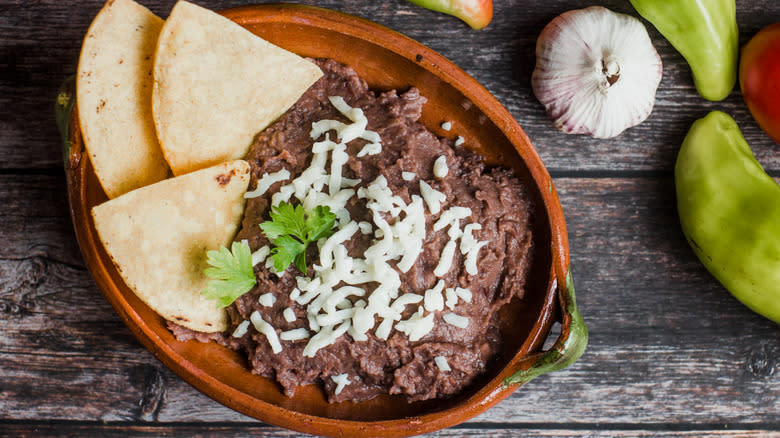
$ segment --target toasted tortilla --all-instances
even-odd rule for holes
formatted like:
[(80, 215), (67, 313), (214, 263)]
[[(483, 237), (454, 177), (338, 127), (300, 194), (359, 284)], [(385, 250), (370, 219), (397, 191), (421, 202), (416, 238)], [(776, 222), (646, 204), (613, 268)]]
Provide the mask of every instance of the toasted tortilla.
[(83, 43), (78, 66), (76, 94), (81, 133), (96, 175), (108, 197), (113, 198), (134, 189), (162, 180), (169, 175), (169, 169), (158, 143), (151, 112), (152, 72), (155, 48), (164, 21), (147, 9), (131, 0), (115, 0), (107, 2), (92, 22)]
[(133, 191), (94, 207), (92, 214), (100, 240), (125, 282), (143, 302), (164, 318), (196, 331), (217, 332), (226, 330), (228, 325), (226, 310), (217, 308), (216, 301), (205, 298), (201, 293), (209, 279), (202, 274), (206, 265), (206, 251), (224, 246), (228, 247), (235, 235), (243, 215), (245, 202), (243, 196), (248, 186), (250, 169), (247, 162), (240, 160), (221, 164), (182, 176), (168, 179)]
[(164, 155), (175, 175), (179, 175), (217, 163), (244, 157), (256, 135), (293, 105), (298, 99), (323, 73), (317, 66), (294, 54), (269, 43), (228, 19), (204, 8), (185, 1), (178, 1), (164, 25), (158, 43), (154, 65), (154, 89), (152, 99), (153, 114), (158, 136)]

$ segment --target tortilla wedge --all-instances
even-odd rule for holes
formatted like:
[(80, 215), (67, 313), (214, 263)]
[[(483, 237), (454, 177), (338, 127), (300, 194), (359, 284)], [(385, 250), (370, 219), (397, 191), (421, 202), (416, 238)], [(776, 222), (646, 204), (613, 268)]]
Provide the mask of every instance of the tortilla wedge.
[(94, 19), (84, 39), (78, 66), (76, 95), (81, 132), (95, 172), (107, 196), (113, 198), (134, 189), (162, 180), (169, 175), (169, 169), (158, 143), (151, 112), (152, 76), (153, 57), (163, 20), (144, 7), (130, 0), (115, 0), (107, 2)]
[(175, 5), (164, 25), (158, 43), (154, 65), (154, 89), (152, 99), (153, 114), (158, 137), (164, 154), (175, 176), (224, 161), (244, 158), (255, 136), (294, 104), (299, 98), (323, 73), (317, 66), (294, 54), (269, 43), (228, 19), (204, 8), (182, 0)]
[(201, 293), (208, 280), (203, 273), (206, 263), (206, 251), (229, 245), (238, 229), (244, 210), (245, 201), (243, 197), (248, 185), (250, 168), (247, 162), (238, 160), (221, 164), (182, 176), (168, 179), (133, 191), (94, 207), (92, 214), (100, 240), (125, 282), (143, 302), (164, 318), (196, 331), (217, 332), (227, 330), (228, 322), (225, 310), (217, 308), (216, 301), (205, 298)]

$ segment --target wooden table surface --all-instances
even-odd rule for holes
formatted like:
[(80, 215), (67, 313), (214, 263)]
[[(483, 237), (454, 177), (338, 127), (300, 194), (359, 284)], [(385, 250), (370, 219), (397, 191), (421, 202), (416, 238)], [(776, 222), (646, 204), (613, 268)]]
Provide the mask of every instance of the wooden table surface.
[[(591, 2), (571, 0), (497, 0), (494, 19), (486, 30), (473, 31), (456, 19), (397, 0), (309, 0), (304, 2), (346, 12), (379, 22), (442, 53), (486, 86), (512, 113), (531, 138), (554, 179), (566, 215), (578, 302), (590, 330), (590, 346), (578, 362), (564, 371), (539, 377), (487, 412), (467, 422), (430, 436), (559, 436), (600, 435), (659, 436), (780, 435), (780, 327), (744, 308), (699, 264), (680, 231), (675, 204), (673, 168), (678, 147), (692, 122), (714, 108), (726, 111), (737, 120), (760, 162), (776, 179), (780, 174), (780, 147), (760, 131), (744, 105), (738, 88), (724, 102), (710, 103), (697, 96), (685, 60), (649, 25), (650, 35), (664, 62), (663, 78), (650, 119), (612, 140), (598, 140), (556, 132), (530, 88), (536, 38), (546, 23), (563, 11), (588, 6)], [(295, 436), (299, 435), (259, 422), (224, 407), (183, 382), (141, 346), (103, 298), (84, 265), (69, 217), (59, 141), (53, 118), (53, 103), (59, 83), (75, 71), (81, 39), (103, 1), (0, 0), (0, 435), (201, 436)], [(741, 44), (762, 27), (780, 19), (780, 2), (769, 0), (737, 0)], [(252, 0), (197, 0), (199, 4), (215, 10), (246, 4)], [(174, 0), (141, 1), (162, 17), (167, 16)], [(635, 15), (627, 0), (604, 0), (600, 5)]]

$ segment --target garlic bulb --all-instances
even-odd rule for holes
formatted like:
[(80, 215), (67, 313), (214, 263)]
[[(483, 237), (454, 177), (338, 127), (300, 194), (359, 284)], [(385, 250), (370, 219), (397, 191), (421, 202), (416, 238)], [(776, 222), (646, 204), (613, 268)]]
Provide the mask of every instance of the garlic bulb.
[(656, 91), (662, 77), (662, 63), (643, 24), (632, 16), (616, 13), (598, 5), (584, 9), (568, 11), (555, 18), (544, 28), (537, 41), (536, 52), (536, 67), (532, 76), (532, 86), (535, 95), (544, 106), (558, 129), (566, 133), (586, 134), (599, 138), (608, 138), (616, 136), (626, 129), (644, 121), (652, 111)]

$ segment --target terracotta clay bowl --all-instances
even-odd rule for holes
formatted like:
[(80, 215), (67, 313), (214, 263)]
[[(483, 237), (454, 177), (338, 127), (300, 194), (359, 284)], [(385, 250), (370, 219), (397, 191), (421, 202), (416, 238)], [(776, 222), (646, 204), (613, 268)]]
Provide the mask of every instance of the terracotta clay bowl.
[[(574, 304), (573, 288), (567, 278), (569, 261), (567, 235), (562, 211), (551, 179), (527, 136), (505, 108), (480, 84), (441, 55), (393, 31), (357, 17), (313, 7), (286, 4), (243, 7), (224, 11), (224, 15), (269, 41), (303, 56), (331, 58), (349, 65), (376, 90), (419, 88), (427, 100), (421, 121), (440, 137), (464, 136), (467, 146), (483, 156), (488, 163), (510, 166), (531, 190), (536, 206), (534, 225), (535, 259), (525, 298), (511, 302), (501, 310), (504, 348), (484, 376), (454, 398), (413, 403), (396, 396), (381, 396), (367, 402), (328, 404), (320, 388), (314, 385), (300, 388), (294, 397), (285, 397), (278, 383), (249, 373), (245, 357), (219, 345), (177, 341), (166, 328), (165, 321), (143, 303), (126, 286), (99, 242), (90, 213), (92, 207), (106, 200), (82, 145), (76, 111), (69, 117), (70, 134), (66, 138), (66, 167), (71, 211), (78, 240), (86, 262), (101, 291), (136, 337), (162, 362), (194, 387), (226, 406), (263, 421), (306, 433), (345, 436), (406, 436), (433, 431), (460, 423), (482, 412), (510, 395), (518, 385), (505, 383), (505, 379), (520, 371), (520, 384), (538, 374), (567, 365), (582, 353), (584, 327)], [(556, 319), (562, 322), (561, 333), (553, 349), (540, 351)], [(452, 121), (453, 130), (444, 132), (439, 126), (444, 121)]]

